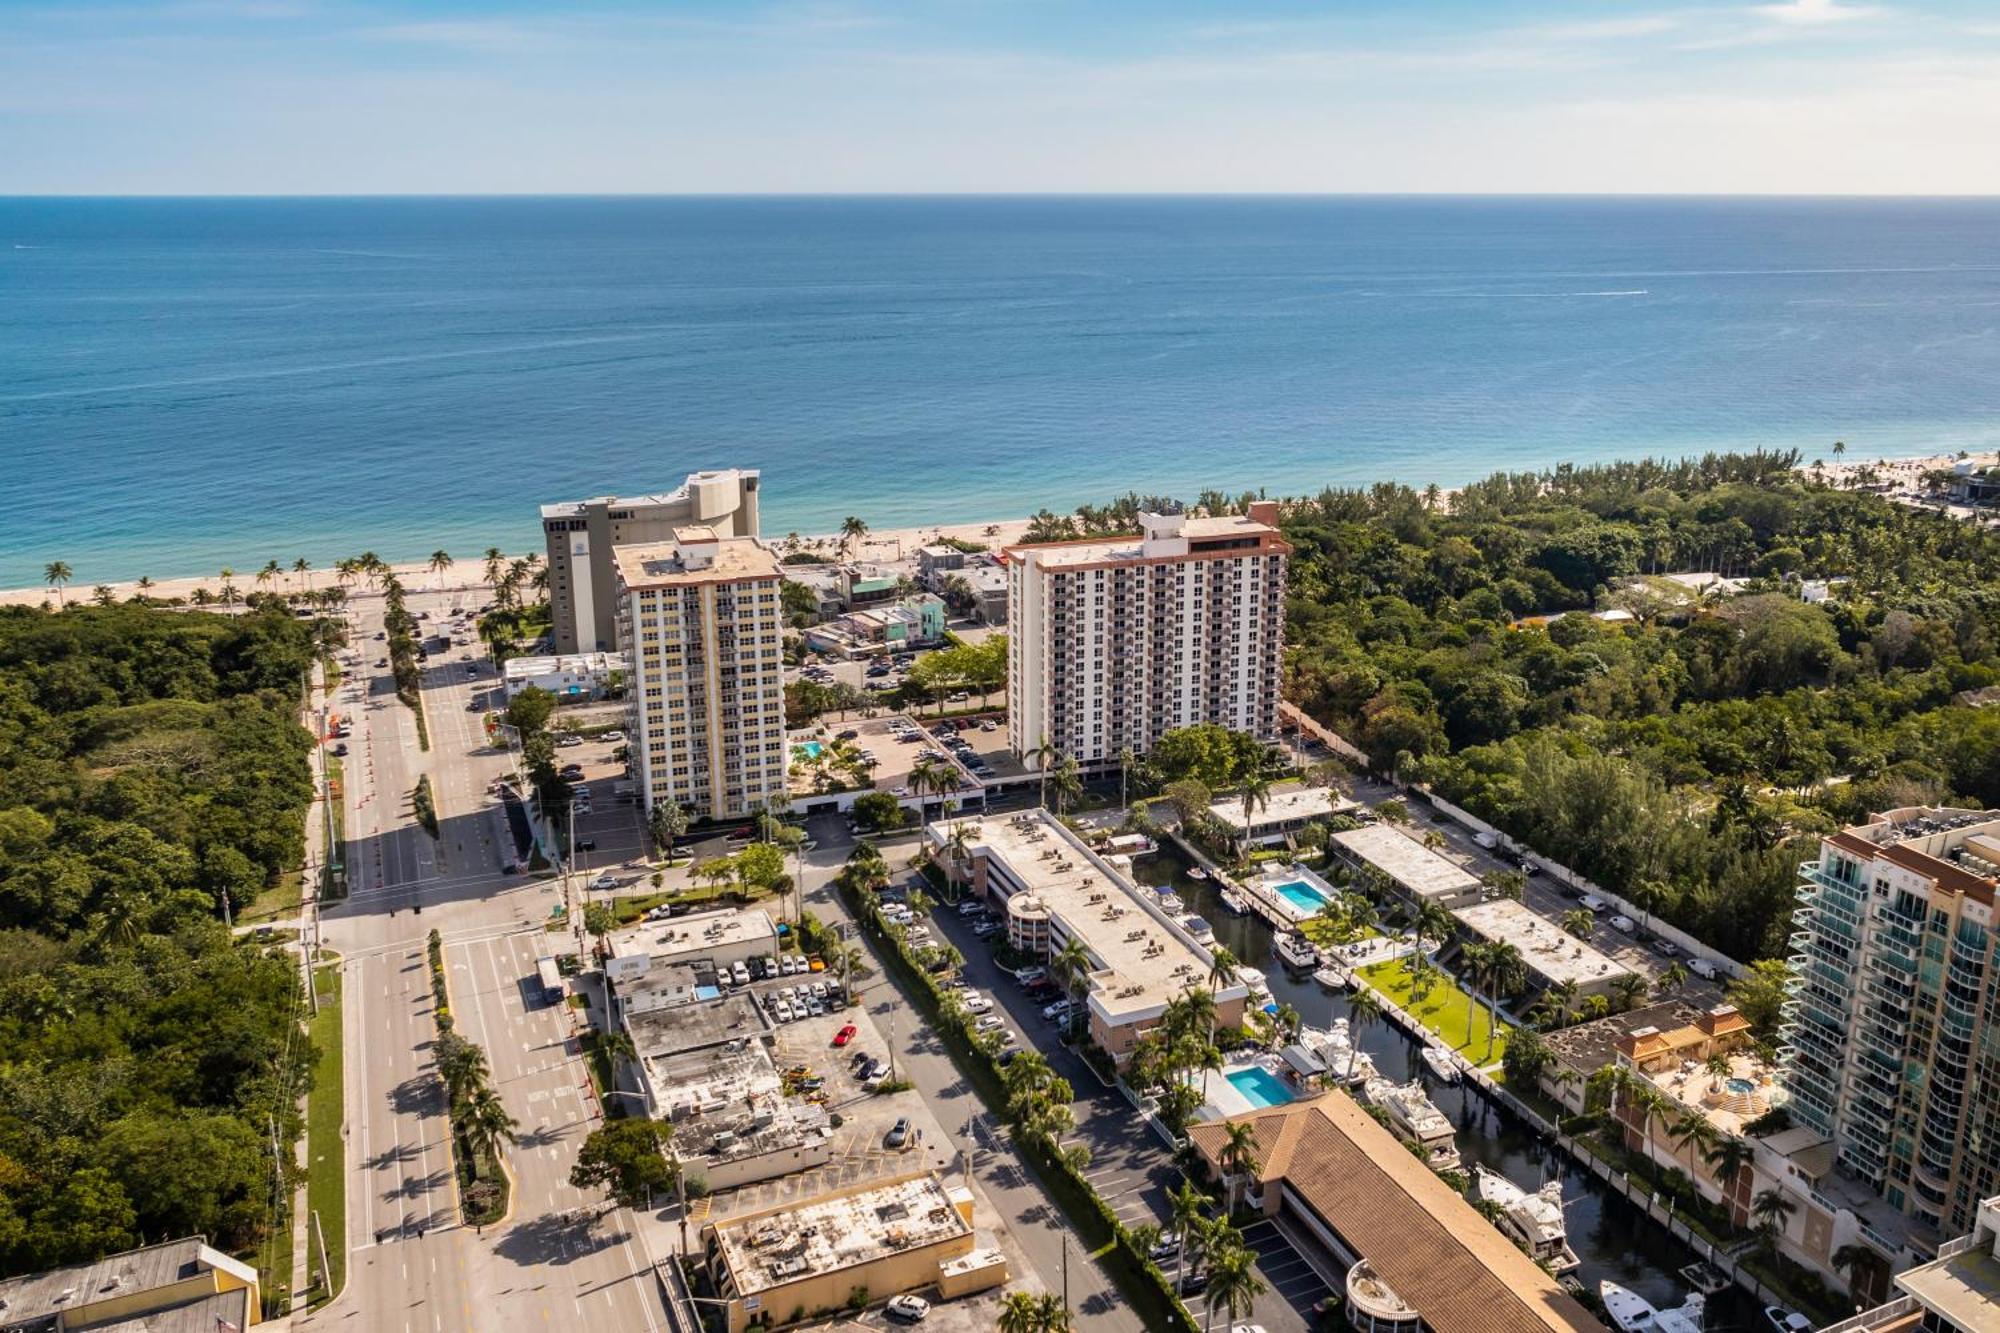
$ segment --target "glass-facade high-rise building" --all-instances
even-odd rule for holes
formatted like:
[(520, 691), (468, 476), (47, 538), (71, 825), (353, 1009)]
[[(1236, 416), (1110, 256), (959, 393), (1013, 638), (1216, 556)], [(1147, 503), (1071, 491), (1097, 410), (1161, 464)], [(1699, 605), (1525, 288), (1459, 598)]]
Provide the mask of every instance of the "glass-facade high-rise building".
[(1803, 865), (1791, 960), (1795, 975), (1782, 1033), (1781, 1065), (1793, 1119), (1833, 1139), (1841, 1166), (1878, 1190), (1891, 1205), (1944, 1236), (1971, 1230), (1980, 1202), (2000, 1188), (2000, 972), (1995, 969), (1995, 897), (2000, 885), (2000, 812), (1928, 807), (1893, 810), (1823, 839), (1819, 859)]

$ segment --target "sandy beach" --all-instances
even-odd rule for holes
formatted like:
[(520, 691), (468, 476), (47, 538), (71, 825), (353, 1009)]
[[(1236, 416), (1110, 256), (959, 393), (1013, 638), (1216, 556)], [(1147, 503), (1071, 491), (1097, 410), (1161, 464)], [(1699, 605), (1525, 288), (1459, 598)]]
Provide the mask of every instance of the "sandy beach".
[[(909, 558), (919, 546), (950, 537), (995, 548), (1023, 540), (1031, 520), (1021, 518), (868, 531), (865, 537), (845, 548), (848, 558), (864, 561), (894, 561)], [(1896, 458), (1828, 461), (1818, 468), (1806, 464), (1799, 471), (1838, 486), (1868, 470), (1894, 490), (1912, 489), (1925, 472), (1949, 468), (1962, 461), (1981, 467), (2000, 466), (2000, 451), (1986, 451), (1961, 460), (1954, 455), (1937, 454)], [(470, 590), (486, 586), (480, 576), (484, 561), (470, 556), (437, 575), (422, 561), (392, 566), (410, 591)], [(287, 571), (263, 586), (256, 583), (255, 570), (239, 571), (233, 581), (241, 595), (260, 590), (287, 593), (328, 586), (335, 577), (330, 567), (299, 576)], [(188, 598), (200, 587), (216, 593), (222, 580), (212, 575), (155, 580), (149, 595), (162, 599)], [(53, 605), (56, 599), (47, 587), (0, 589), (0, 605)], [(843, 540), (838, 533), (800, 535), (799, 549), (832, 558), (841, 557)], [(70, 600), (90, 598), (97, 585), (88, 581), (88, 570), (81, 570), (65, 592)], [(135, 583), (121, 582), (108, 585), (116, 598), (125, 599), (139, 592)], [(790, 550), (787, 538), (767, 533), (764, 538), (782, 551)], [(350, 597), (371, 595), (367, 584), (358, 582), (349, 586)]]

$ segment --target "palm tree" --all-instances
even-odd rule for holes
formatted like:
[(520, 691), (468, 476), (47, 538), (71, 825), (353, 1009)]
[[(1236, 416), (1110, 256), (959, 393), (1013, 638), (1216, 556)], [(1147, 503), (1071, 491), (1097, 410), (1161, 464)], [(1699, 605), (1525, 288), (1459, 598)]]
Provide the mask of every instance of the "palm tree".
[(1832, 452), (1837, 459), (1843, 456), (1846, 451), (1846, 447), (1843, 441), (1836, 440), (1832, 447)]
[(1697, 1110), (1690, 1108), (1679, 1113), (1668, 1127), (1668, 1134), (1677, 1155), (1682, 1151), (1687, 1151), (1690, 1171), (1697, 1156), (1703, 1157), (1717, 1145), (1718, 1132), (1705, 1115)]
[(496, 546), (489, 546), (483, 554), (483, 568), (484, 582), (489, 585), (498, 585), (506, 566), (506, 555)]
[(1174, 1288), (1179, 1291), (1184, 1274), (1187, 1257), (1194, 1244), (1197, 1229), (1203, 1221), (1206, 1199), (1184, 1178), (1180, 1190), (1169, 1196), (1171, 1225), (1179, 1243), (1176, 1253)]
[(1218, 993), (1223, 989), (1237, 983), (1236, 975), (1240, 962), (1229, 948), (1218, 943), (1210, 947), (1210, 966), (1207, 978), (1209, 986)]
[(437, 549), (431, 555), (428, 562), (428, 569), (435, 575), (440, 575), (454, 564), (452, 557), (443, 549)]
[(135, 586), (138, 592), (142, 596), (148, 595), (155, 585), (153, 580), (148, 576), (141, 576), (136, 582)]
[(1225, 1310), (1230, 1319), (1246, 1318), (1254, 1312), (1255, 1299), (1267, 1290), (1254, 1271), (1255, 1254), (1242, 1246), (1231, 1245), (1212, 1252), (1210, 1258), (1210, 1277), (1206, 1295), (1205, 1333), (1211, 1333), (1218, 1309)]
[(1044, 734), (1037, 745), (1031, 747), (1023, 757), (1036, 766), (1041, 779), (1039, 803), (1043, 808), (1047, 808), (1047, 778), (1050, 764), (1059, 756), (1060, 752), (1051, 742), (1048, 736)]
[(292, 573), (305, 579), (305, 588), (309, 594), (312, 590), (310, 575), (313, 566), (305, 557), (299, 557), (294, 560), (291, 566)]
[(1009, 1293), (1002, 1305), (997, 1325), (997, 1333), (1040, 1333), (1042, 1326), (1037, 1298), (1031, 1293), (1017, 1290)]
[(1421, 964), (1425, 962), (1423, 944), (1425, 938), (1430, 938), (1441, 948), (1456, 928), (1456, 920), (1449, 911), (1440, 904), (1433, 902), (1424, 902), (1414, 915), (1412, 925), (1416, 946), (1415, 962)]
[(1073, 757), (1065, 755), (1061, 757), (1056, 767), (1052, 780), (1056, 790), (1058, 815), (1065, 813), (1071, 801), (1081, 796), (1082, 788), (1079, 766)]
[(1554, 1003), (1558, 1017), (1558, 1026), (1565, 1024), (1573, 1014), (1580, 988), (1578, 982), (1571, 978), (1566, 978), (1549, 988), (1547, 995)]
[(507, 1111), (499, 1094), (490, 1088), (481, 1088), (474, 1096), (463, 1117), (461, 1128), (476, 1157), (481, 1154), (497, 1162), (501, 1147), (513, 1136), (518, 1123)]
[(233, 608), (236, 591), (231, 581), (235, 571), (229, 567), (224, 567), (219, 571), (222, 581), (221, 596), (226, 608)]
[(1072, 1325), (1071, 1315), (1060, 1294), (1051, 1292), (1042, 1294), (1036, 1301), (1035, 1309), (1036, 1321), (1036, 1333), (1071, 1333)]
[(1241, 797), (1244, 810), (1245, 843), (1244, 854), (1248, 854), (1251, 828), (1254, 823), (1254, 813), (1259, 810), (1269, 811), (1271, 788), (1269, 781), (1260, 775), (1253, 775), (1242, 784)]
[(61, 559), (46, 564), (44, 572), (45, 581), (57, 594), (59, 607), (64, 604), (64, 588), (74, 577), (72, 567)]
[[(1461, 950), (1462, 965), (1467, 980), (1475, 990), (1484, 992), (1490, 983), (1490, 962), (1491, 944), (1483, 941), (1476, 941), (1465, 945)], [(1470, 1046), (1475, 1005), (1468, 1003), (1466, 1028), (1465, 1045)]]
[(865, 538), (868, 532), (868, 525), (858, 517), (850, 515), (843, 520), (840, 530), (841, 536), (840, 548), (844, 559), (852, 549), (853, 544)]
[(1756, 1195), (1751, 1204), (1750, 1214), (1756, 1220), (1760, 1243), (1768, 1253), (1774, 1250), (1788, 1218), (1797, 1211), (1797, 1204), (1776, 1188), (1767, 1188)]
[(101, 606), (112, 606), (116, 600), (115, 590), (109, 584), (97, 584), (93, 589), (92, 600)]
[(1732, 1135), (1724, 1135), (1703, 1153), (1704, 1163), (1709, 1167), (1733, 1222), (1735, 1189), (1742, 1171), (1754, 1161), (1755, 1150), (1746, 1140)]
[(1565, 912), (1560, 919), (1561, 928), (1574, 937), (1580, 940), (1588, 941), (1596, 927), (1596, 915), (1588, 908), (1579, 907)]
[(483, 1048), (452, 1033), (438, 1040), (435, 1052), (438, 1071), (454, 1102), (467, 1102), (488, 1085), (490, 1070)]
[(1079, 990), (1093, 968), (1087, 951), (1079, 938), (1072, 935), (1062, 948), (1049, 959), (1049, 967), (1052, 977), (1073, 1002), (1077, 999)]
[(1500, 997), (1512, 998), (1526, 985), (1528, 976), (1526, 962), (1518, 947), (1509, 940), (1491, 942), (1488, 949), (1486, 983), (1483, 987), (1488, 998), (1489, 1024), (1487, 1058), (1491, 1058), (1499, 1027), (1497, 1008)]
[(1831, 1266), (1848, 1276), (1850, 1292), (1858, 1297), (1867, 1283), (1865, 1279), (1880, 1269), (1882, 1261), (1873, 1249), (1863, 1244), (1849, 1243), (1836, 1248), (1830, 1257)]
[(1613, 981), (1610, 988), (1619, 1001), (1621, 1012), (1631, 1010), (1643, 999), (1648, 988), (1645, 978), (1638, 973), (1627, 973), (1620, 976)]
[(1372, 989), (1363, 987), (1348, 1000), (1350, 1051), (1348, 1066), (1343, 1077), (1351, 1080), (1359, 1050), (1361, 1032), (1384, 1018), (1385, 1008), (1379, 993)]
[(1663, 970), (1655, 983), (1655, 993), (1662, 995), (1677, 992), (1685, 986), (1689, 975), (1688, 967), (1677, 959)]

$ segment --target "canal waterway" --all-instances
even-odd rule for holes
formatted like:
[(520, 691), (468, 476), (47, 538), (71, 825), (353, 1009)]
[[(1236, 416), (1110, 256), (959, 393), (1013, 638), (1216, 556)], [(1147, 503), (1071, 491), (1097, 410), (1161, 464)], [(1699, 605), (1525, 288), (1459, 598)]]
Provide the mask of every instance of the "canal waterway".
[[(1592, 1293), (1607, 1278), (1633, 1289), (1661, 1308), (1680, 1305), (1690, 1291), (1677, 1272), (1698, 1257), (1585, 1169), (1542, 1141), (1526, 1122), (1462, 1084), (1444, 1087), (1420, 1064), (1419, 1043), (1385, 1019), (1357, 1033), (1359, 1043), (1385, 1077), (1404, 1082), (1421, 1075), (1436, 1105), (1458, 1129), (1458, 1149), (1468, 1168), (1479, 1163), (1531, 1191), (1550, 1179), (1562, 1179), (1568, 1239), (1582, 1263), (1575, 1277)], [(1328, 992), (1309, 978), (1293, 980), (1272, 953), (1273, 929), (1254, 915), (1235, 916), (1222, 908), (1213, 882), (1190, 879), (1183, 861), (1170, 846), (1135, 863), (1135, 878), (1151, 886), (1171, 885), (1178, 896), (1212, 925), (1217, 939), (1244, 964), (1264, 971), (1275, 1000), (1292, 1005), (1308, 1026), (1326, 1027), (1349, 1012), (1346, 995)], [(1707, 1326), (1711, 1333), (1765, 1329), (1761, 1307), (1733, 1286), (1709, 1299)]]

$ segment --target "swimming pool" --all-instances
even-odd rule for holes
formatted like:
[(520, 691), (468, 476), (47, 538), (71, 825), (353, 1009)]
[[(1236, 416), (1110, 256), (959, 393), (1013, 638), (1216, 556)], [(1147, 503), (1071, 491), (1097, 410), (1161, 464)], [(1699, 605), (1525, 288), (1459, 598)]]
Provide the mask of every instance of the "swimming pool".
[(817, 760), (824, 750), (824, 746), (818, 741), (797, 742), (794, 746), (794, 751), (809, 762)]
[(1291, 1088), (1275, 1074), (1261, 1067), (1253, 1067), (1229, 1073), (1225, 1078), (1255, 1109), (1284, 1104), (1296, 1099)]
[(1288, 902), (1306, 913), (1317, 913), (1329, 900), (1305, 880), (1294, 880), (1275, 885), (1275, 891)]

